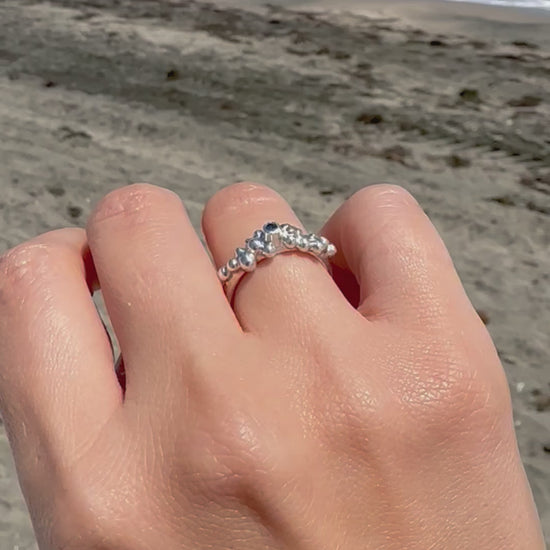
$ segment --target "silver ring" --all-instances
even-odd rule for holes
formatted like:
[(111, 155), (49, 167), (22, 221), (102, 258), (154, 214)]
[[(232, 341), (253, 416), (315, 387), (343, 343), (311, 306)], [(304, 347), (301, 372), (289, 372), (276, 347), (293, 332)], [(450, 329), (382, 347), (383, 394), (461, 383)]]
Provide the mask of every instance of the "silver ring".
[(296, 251), (311, 255), (318, 259), (328, 267), (328, 259), (336, 254), (337, 248), (325, 238), (312, 233), (304, 233), (300, 228), (287, 224), (278, 224), (274, 222), (267, 222), (262, 229), (254, 232), (251, 238), (247, 239), (244, 247), (236, 249), (235, 256), (218, 270), (218, 276), (221, 282), (226, 284), (236, 275), (251, 272), (255, 270), (259, 262), (265, 259), (270, 258), (282, 253)]

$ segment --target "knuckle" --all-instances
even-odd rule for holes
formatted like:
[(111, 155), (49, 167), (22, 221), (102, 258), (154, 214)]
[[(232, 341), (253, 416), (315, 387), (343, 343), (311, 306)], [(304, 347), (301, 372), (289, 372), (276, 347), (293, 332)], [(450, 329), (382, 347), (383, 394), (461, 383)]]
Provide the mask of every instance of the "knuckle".
[(350, 201), (368, 205), (369, 207), (380, 208), (401, 208), (405, 207), (418, 206), (416, 199), (403, 187), (398, 185), (386, 183), (381, 183), (365, 187), (357, 192), (351, 197)]
[(265, 461), (263, 436), (261, 428), (251, 415), (228, 407), (224, 409), (225, 414), (223, 419), (219, 419), (213, 431), (213, 443), (209, 449), (215, 459), (217, 479), (220, 486), (232, 492), (241, 485), (246, 484), (252, 479), (257, 479), (258, 473), (265, 470)]
[(425, 435), (438, 441), (468, 437), (478, 438), (480, 434), (486, 434), (499, 424), (511, 418), (511, 406), (507, 389), (503, 393), (501, 383), (465, 361), (449, 363), (445, 366), (422, 373), (416, 377), (409, 377), (408, 385), (401, 394), (401, 399), (405, 413), (407, 430), (418, 435)]
[(426, 215), (417, 201), (407, 190), (400, 186), (389, 184), (380, 184), (364, 188), (356, 193), (346, 204), (348, 209), (344, 211), (344, 216), (349, 220), (359, 220), (367, 217), (371, 219), (372, 227), (369, 239), (373, 248), (377, 248), (382, 253), (386, 253), (391, 244), (391, 255), (400, 258), (400, 264), (404, 266), (408, 272), (413, 268), (421, 274), (424, 267), (430, 262), (447, 266), (453, 265), (448, 251), (443, 242), (427, 221)]
[(266, 431), (255, 416), (236, 404), (231, 398), (218, 395), (213, 404), (202, 405), (202, 419), (190, 435), (190, 439), (185, 446), (191, 450), (187, 455), (182, 466), (183, 470), (192, 474), (198, 493), (209, 499), (215, 500), (235, 497), (262, 487), (265, 472), (269, 470), (269, 446), (266, 441)]
[(321, 442), (324, 447), (332, 449), (337, 453), (345, 452), (355, 454), (370, 454), (372, 440), (376, 435), (378, 422), (382, 415), (377, 405), (366, 406), (364, 402), (354, 396), (347, 395), (331, 401), (330, 406), (330, 411), (323, 420), (322, 425)]
[(206, 212), (214, 218), (220, 215), (226, 215), (236, 211), (242, 212), (244, 210), (248, 209), (252, 210), (259, 206), (266, 204), (280, 202), (282, 199), (275, 191), (265, 186), (249, 182), (241, 182), (226, 187), (217, 192), (208, 202)]
[[(74, 462), (70, 468), (61, 472), (51, 497), (49, 510), (45, 520), (49, 528), (39, 530), (48, 536), (52, 548), (61, 548), (69, 550), (101, 549), (118, 550), (128, 550), (143, 547), (136, 544), (139, 537), (135, 532), (128, 531), (128, 526), (137, 524), (158, 511), (158, 503), (153, 503), (148, 479), (145, 472), (140, 481), (131, 476), (127, 476), (115, 467), (106, 472), (103, 468), (101, 475), (97, 475), (90, 469), (97, 460), (92, 461), (88, 460)], [(134, 457), (126, 455), (136, 468), (138, 467)]]
[(48, 532), (49, 543), (54, 547), (66, 550), (83, 550), (88, 548), (125, 550), (129, 548), (125, 543), (121, 527), (123, 518), (115, 511), (113, 506), (103, 502), (98, 493), (87, 489), (80, 489), (76, 491), (73, 489), (65, 492), (62, 498), (58, 498), (51, 517), (51, 527)]
[(44, 282), (51, 279), (64, 271), (69, 263), (82, 253), (86, 238), (84, 230), (80, 228), (65, 228), (51, 231), (15, 247), (0, 256), (0, 302), (5, 305), (9, 303), (19, 303), (31, 290), (44, 288)]
[(331, 383), (325, 385), (331, 389), (329, 395), (319, 389), (312, 397), (314, 410), (318, 412), (320, 419), (318, 423), (321, 429), (320, 437), (323, 445), (329, 448), (335, 448), (338, 453), (345, 449), (349, 452), (370, 453), (372, 441), (387, 414), (388, 409), (387, 400), (376, 388), (371, 380), (358, 376), (353, 372), (348, 374), (343, 371), (329, 373)]
[(5, 253), (0, 259), (0, 274), (1, 278), (0, 287), (4, 296), (9, 295), (8, 291), (13, 292), (19, 289), (25, 291), (34, 286), (58, 264), (61, 256), (60, 248), (55, 245), (43, 242), (29, 242), (18, 246)]
[(113, 218), (124, 218), (133, 220), (138, 222), (146, 222), (149, 218), (150, 211), (158, 205), (166, 205), (168, 202), (179, 201), (178, 196), (170, 190), (149, 184), (145, 183), (138, 183), (114, 190), (101, 199), (90, 217), (89, 226)]

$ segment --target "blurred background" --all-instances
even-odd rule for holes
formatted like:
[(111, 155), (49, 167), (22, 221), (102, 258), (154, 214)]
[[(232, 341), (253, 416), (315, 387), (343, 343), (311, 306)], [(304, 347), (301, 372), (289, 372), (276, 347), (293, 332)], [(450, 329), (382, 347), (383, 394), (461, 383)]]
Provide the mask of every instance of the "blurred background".
[[(550, 17), (549, 1), (466, 3), (451, 1), (272, 1), (269, 7), (255, 0), (220, 0), (214, 4), (179, 0), (53, 0), (49, 1), (3, 0), (0, 4), (0, 252), (49, 229), (72, 225), (82, 226), (95, 202), (112, 189), (133, 182), (150, 182), (173, 189), (185, 202), (197, 229), (203, 203), (220, 187), (242, 179), (268, 184), (283, 194), (310, 230), (318, 229), (339, 204), (363, 186), (380, 182), (400, 183), (415, 195), (443, 236), (470, 297), (493, 337), (509, 379), (520, 449), (548, 538), (550, 534)], [(0, 425), (0, 550), (26, 550), (36, 548), (27, 512), (20, 493), (6, 437)]]

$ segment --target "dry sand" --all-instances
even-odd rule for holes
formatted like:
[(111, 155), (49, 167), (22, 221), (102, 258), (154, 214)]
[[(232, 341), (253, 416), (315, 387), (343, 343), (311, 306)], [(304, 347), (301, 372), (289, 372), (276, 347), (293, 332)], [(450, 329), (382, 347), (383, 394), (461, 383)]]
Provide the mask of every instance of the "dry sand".
[[(292, 13), (280, 7), (242, 11), (222, 1), (217, 8), (193, 1), (103, 0), (54, 0), (48, 3), (2, 0), (0, 12), (0, 251), (53, 227), (83, 224), (94, 202), (111, 189), (129, 182), (148, 181), (174, 189), (186, 202), (196, 224), (203, 203), (217, 188), (243, 178), (269, 184), (284, 194), (307, 225), (314, 229), (349, 195), (366, 184), (383, 181), (400, 182), (416, 196), (437, 225), (452, 254), (471, 299), (487, 321), (507, 373), (513, 397), (520, 448), (546, 530), (550, 537), (550, 138), (550, 18), (541, 13), (428, 2), (361, 2), (360, 7), (369, 17), (354, 14)], [(32, 532), (17, 484), (4, 432), (0, 433), (0, 550), (34, 548)]]

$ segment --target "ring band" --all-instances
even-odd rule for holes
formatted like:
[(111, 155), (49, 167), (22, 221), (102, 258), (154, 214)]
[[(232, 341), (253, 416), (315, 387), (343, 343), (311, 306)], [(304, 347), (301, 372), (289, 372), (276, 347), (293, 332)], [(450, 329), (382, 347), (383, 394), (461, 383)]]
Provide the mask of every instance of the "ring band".
[(329, 258), (335, 255), (337, 251), (336, 247), (324, 237), (313, 234), (304, 233), (300, 228), (287, 224), (278, 224), (274, 222), (267, 222), (262, 229), (254, 232), (251, 238), (247, 239), (244, 247), (236, 249), (236, 255), (218, 270), (218, 276), (221, 282), (226, 284), (236, 275), (251, 272), (255, 270), (259, 262), (265, 259), (270, 258), (282, 253), (296, 251), (312, 255), (323, 262), (327, 267)]

